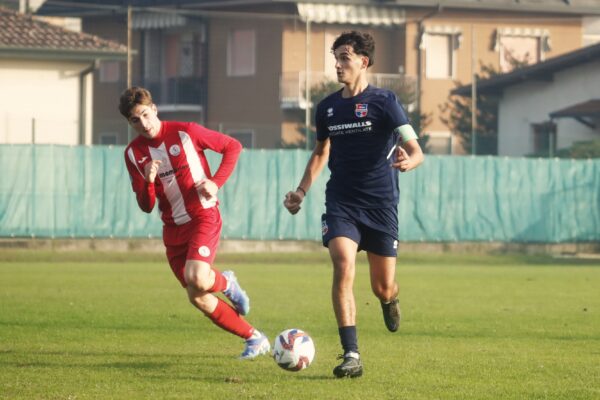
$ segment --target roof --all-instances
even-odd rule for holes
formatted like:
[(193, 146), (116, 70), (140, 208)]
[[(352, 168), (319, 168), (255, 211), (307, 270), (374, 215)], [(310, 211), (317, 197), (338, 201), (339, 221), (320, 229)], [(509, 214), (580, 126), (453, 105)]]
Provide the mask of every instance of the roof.
[(68, 30), (42, 21), (37, 18), (0, 7), (0, 56), (13, 56), (38, 57), (43, 54), (44, 58), (74, 58), (78, 59), (103, 58), (125, 58), (127, 53), (127, 47), (115, 41), (103, 39), (97, 36)]
[(44, 15), (80, 15), (96, 11), (114, 9), (123, 9), (128, 5), (136, 7), (161, 7), (192, 8), (196, 10), (220, 8), (221, 9), (280, 3), (294, 4), (299, 3), (321, 3), (347, 5), (363, 5), (379, 7), (383, 6), (399, 8), (411, 7), (422, 8), (469, 9), (487, 11), (511, 11), (529, 13), (548, 13), (586, 15), (600, 15), (600, 0), (328, 0), (302, 0), (298, 1), (282, 0), (68, 0), (46, 0), (37, 13)]
[(550, 115), (551, 118), (558, 118), (569, 117), (573, 118), (590, 117), (600, 117), (600, 99), (593, 99), (567, 107), (563, 109), (552, 112)]
[[(600, 60), (600, 43), (590, 46), (584, 47), (568, 53), (528, 66), (516, 69), (508, 73), (496, 75), (487, 79), (477, 80), (477, 90), (478, 94), (496, 94), (501, 92), (507, 87), (531, 80), (550, 80), (555, 73), (589, 62)], [(471, 84), (457, 87), (450, 94), (464, 96), (471, 96)]]

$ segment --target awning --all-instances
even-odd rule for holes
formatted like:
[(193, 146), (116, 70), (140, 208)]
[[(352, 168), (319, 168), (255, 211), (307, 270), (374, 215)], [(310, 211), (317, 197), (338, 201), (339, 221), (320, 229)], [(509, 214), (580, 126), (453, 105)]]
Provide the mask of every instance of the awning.
[(560, 110), (555, 111), (550, 113), (550, 117), (554, 118), (571, 117), (600, 117), (600, 99), (593, 99), (595, 100), (590, 100), (570, 106)]
[(593, 99), (570, 106), (550, 113), (549, 116), (554, 119), (559, 118), (573, 118), (579, 122), (592, 129), (596, 129), (596, 125), (592, 120), (600, 118), (600, 99)]
[(298, 10), (301, 20), (305, 22), (308, 20), (315, 23), (346, 24), (381, 26), (391, 26), (404, 25), (406, 21), (404, 10), (379, 6), (332, 4), (297, 3)]
[(502, 36), (523, 37), (536, 37), (541, 39), (542, 51), (547, 52), (551, 50), (550, 34), (547, 29), (536, 28), (508, 27), (498, 28), (496, 32), (496, 38), (494, 48), (495, 51), (500, 51), (500, 40)]
[(132, 29), (162, 29), (180, 27), (185, 26), (187, 22), (187, 17), (174, 13), (157, 13), (139, 12), (141, 13), (134, 12), (132, 15)]
[(462, 30), (459, 26), (443, 25), (429, 25), (424, 27), (420, 36), (419, 49), (427, 49), (427, 38), (426, 34), (433, 35), (448, 35), (452, 37), (452, 45), (454, 50), (459, 49), (462, 42)]

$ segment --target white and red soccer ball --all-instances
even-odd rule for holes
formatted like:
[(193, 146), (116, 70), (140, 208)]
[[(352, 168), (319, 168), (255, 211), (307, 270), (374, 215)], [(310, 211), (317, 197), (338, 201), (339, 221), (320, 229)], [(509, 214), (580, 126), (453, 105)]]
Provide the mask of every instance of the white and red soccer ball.
[(282, 368), (288, 371), (299, 371), (309, 366), (313, 361), (315, 353), (315, 347), (312, 338), (305, 332), (299, 329), (287, 329), (279, 334), (275, 339), (273, 350), (273, 357), (276, 363)]

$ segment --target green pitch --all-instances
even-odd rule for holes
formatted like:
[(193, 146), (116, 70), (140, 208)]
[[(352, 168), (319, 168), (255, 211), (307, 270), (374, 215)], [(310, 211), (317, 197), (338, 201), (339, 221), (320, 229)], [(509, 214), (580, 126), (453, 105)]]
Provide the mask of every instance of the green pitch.
[(187, 298), (161, 256), (86, 253), (0, 252), (0, 399), (377, 399), (600, 399), (600, 261), (572, 261), (540, 257), (506, 256), (416, 255), (400, 257), (398, 273), (404, 321), (399, 332), (391, 335), (384, 327), (379, 304), (370, 291), (365, 260), (360, 257), (355, 290), (358, 308), (359, 340), (366, 375), (356, 380), (334, 380), (331, 372), (340, 348), (330, 300), (330, 265), (326, 254), (220, 255), (216, 263), (220, 269), (233, 268), (252, 300), (249, 321), (272, 337), (285, 328), (296, 327), (311, 333), (317, 348), (314, 364), (300, 373), (283, 372), (268, 356), (248, 363), (236, 360), (244, 345), (240, 339), (219, 330), (187, 303)]

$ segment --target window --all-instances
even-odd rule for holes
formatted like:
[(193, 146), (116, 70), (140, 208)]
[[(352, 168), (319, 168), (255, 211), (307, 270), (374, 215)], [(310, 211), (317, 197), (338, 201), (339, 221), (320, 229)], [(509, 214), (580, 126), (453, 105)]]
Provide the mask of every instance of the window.
[(426, 26), (421, 36), (420, 49), (424, 50), (425, 77), (429, 79), (450, 79), (454, 78), (456, 74), (457, 52), (460, 46), (462, 38), (462, 34), (459, 27), (447, 26)]
[(158, 81), (162, 75), (163, 63), (162, 51), (163, 47), (161, 32), (157, 30), (146, 30), (143, 37), (144, 39), (143, 44), (144, 48), (143, 57), (143, 73), (145, 81)]
[(254, 30), (248, 29), (243, 30), (235, 30), (230, 32), (228, 40), (227, 59), (227, 72), (228, 76), (251, 76), (255, 74), (256, 35)]
[(101, 61), (99, 71), (100, 82), (105, 83), (112, 83), (119, 82), (120, 78), (120, 62), (116, 61)]
[(529, 65), (534, 64), (540, 61), (540, 39), (532, 37), (517, 37), (505, 36), (500, 41), (500, 67), (502, 72), (509, 72), (519, 65)]
[(194, 39), (193, 34), (188, 33), (181, 36), (179, 58), (179, 77), (190, 77), (194, 75), (195, 60), (194, 53)]
[(497, 30), (496, 37), (495, 49), (499, 54), (499, 61), (501, 72), (509, 72), (518, 67), (537, 63), (544, 60), (544, 53), (550, 50), (549, 32), (547, 30), (522, 28), (501, 28)]
[(532, 124), (532, 130), (533, 152), (535, 155), (552, 157), (554, 155), (556, 147), (556, 125), (550, 121), (537, 124)]
[(143, 63), (144, 85), (151, 91), (156, 102), (160, 104), (175, 104), (198, 105), (202, 102), (202, 97), (205, 92), (203, 77), (206, 46), (204, 42), (204, 35), (203, 31), (176, 32), (171, 30), (165, 31), (148, 30), (144, 32), (144, 53)]
[(600, 18), (596, 16), (583, 16), (583, 46), (591, 45), (596, 43), (600, 43)]
[(236, 139), (242, 144), (243, 148), (247, 148), (249, 149), (254, 148), (254, 130), (239, 130), (237, 131), (228, 131), (228, 135)]

